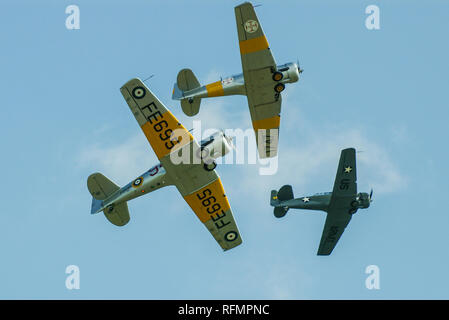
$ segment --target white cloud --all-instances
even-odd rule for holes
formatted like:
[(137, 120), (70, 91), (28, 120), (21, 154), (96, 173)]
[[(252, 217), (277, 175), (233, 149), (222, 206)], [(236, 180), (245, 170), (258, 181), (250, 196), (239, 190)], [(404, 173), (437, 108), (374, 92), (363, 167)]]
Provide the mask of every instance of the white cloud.
[[(285, 184), (291, 184), (296, 191), (295, 196), (303, 196), (301, 189), (310, 192), (323, 192), (332, 190), (341, 150), (352, 146), (358, 151), (357, 158), (358, 189), (363, 192), (368, 192), (371, 187), (375, 190), (376, 194), (384, 194), (396, 192), (407, 186), (407, 179), (398, 170), (392, 160), (391, 154), (384, 148), (369, 139), (358, 130), (354, 129), (346, 132), (332, 131), (324, 132), (316, 129), (306, 135), (304, 140), (295, 139), (295, 143), (282, 143), (279, 149), (279, 169), (275, 176), (267, 177), (257, 176), (257, 172), (252, 170), (247, 174), (242, 175), (242, 170), (239, 170), (239, 187), (242, 193), (251, 194), (268, 194), (269, 190), (278, 188)], [(310, 185), (315, 185), (317, 180), (327, 186), (328, 190), (312, 190)], [(280, 139), (286, 139), (285, 135)]]
[(120, 143), (109, 146), (103, 146), (99, 143), (88, 146), (81, 152), (78, 158), (78, 164), (82, 167), (87, 167), (95, 171), (101, 172), (112, 180), (120, 185), (124, 185), (137, 176), (147, 170), (152, 166), (158, 163), (157, 159), (149, 144), (142, 133), (140, 133)]

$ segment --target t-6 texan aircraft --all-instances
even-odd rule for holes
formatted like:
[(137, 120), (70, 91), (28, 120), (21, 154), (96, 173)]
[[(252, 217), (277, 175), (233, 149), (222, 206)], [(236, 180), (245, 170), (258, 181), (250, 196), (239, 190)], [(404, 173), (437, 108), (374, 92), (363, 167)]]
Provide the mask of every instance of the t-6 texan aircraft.
[(188, 204), (224, 250), (232, 249), (242, 243), (237, 226), (234, 220), (231, 209), (220, 179), (215, 169), (216, 165), (213, 160), (228, 153), (233, 146), (231, 139), (220, 132), (201, 142), (201, 146), (195, 141), (193, 137), (175, 117), (139, 79), (132, 79), (121, 88), (121, 92), (160, 162), (149, 170), (121, 188), (98, 172), (89, 176), (87, 183), (88, 188), (93, 197), (91, 212), (93, 214), (103, 211), (107, 219), (115, 225), (120, 226), (127, 224), (130, 219), (127, 201), (169, 185), (174, 185)]
[(353, 215), (359, 209), (364, 209), (369, 207), (372, 200), (372, 189), (370, 194), (366, 193), (357, 193), (355, 149), (349, 148), (342, 151), (337, 173), (332, 192), (313, 195), (300, 198), (294, 199), (292, 188), (289, 184), (284, 186), (278, 192), (274, 190), (271, 191), (271, 205), (274, 206), (274, 215), (278, 218), (284, 217), (290, 208), (300, 209), (319, 210), (327, 212), (327, 216), (317, 255), (330, 255)]
[(201, 86), (198, 80), (190, 69), (182, 69), (177, 76), (177, 82), (174, 86), (172, 99), (180, 100), (182, 109), (186, 115), (191, 116), (195, 115), (199, 112), (200, 102), (202, 98), (232, 95), (247, 95), (248, 103), (253, 127), (255, 132), (259, 155), (262, 158), (273, 157), (277, 155), (281, 107), (281, 93), (285, 88), (285, 83), (292, 83), (298, 81), (301, 70), (297, 63), (289, 63), (277, 66), (261, 26), (251, 3), (247, 2), (235, 7), (235, 11), (241, 58), (243, 74), (235, 75), (207, 85)]

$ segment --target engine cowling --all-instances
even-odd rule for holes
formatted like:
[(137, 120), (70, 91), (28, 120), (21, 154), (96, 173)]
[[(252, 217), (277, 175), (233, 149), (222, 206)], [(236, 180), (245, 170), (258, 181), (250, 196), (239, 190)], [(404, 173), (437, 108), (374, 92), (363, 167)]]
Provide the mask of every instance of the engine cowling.
[(232, 140), (232, 138), (228, 137), (222, 132), (218, 132), (211, 136), (206, 140), (201, 141), (201, 159), (206, 163), (210, 163), (217, 158), (222, 157), (229, 153), (234, 147)]
[(293, 83), (298, 81), (299, 79), (300, 74), (302, 71), (296, 63), (288, 63), (277, 67), (277, 71), (282, 72), (283, 76), (281, 83)]
[(371, 202), (371, 196), (367, 193), (359, 193), (356, 199), (352, 205), (353, 207), (358, 208), (364, 209), (369, 207)]

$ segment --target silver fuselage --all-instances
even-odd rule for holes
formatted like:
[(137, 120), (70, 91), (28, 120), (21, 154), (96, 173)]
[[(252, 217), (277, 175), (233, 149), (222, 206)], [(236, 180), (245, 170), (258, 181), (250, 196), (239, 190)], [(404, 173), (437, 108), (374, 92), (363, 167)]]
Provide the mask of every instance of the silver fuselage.
[(131, 200), (161, 188), (169, 184), (167, 180), (166, 172), (162, 165), (158, 164), (147, 171), (123, 187), (118, 190), (110, 196), (103, 201), (102, 206), (98, 211), (99, 212), (112, 205), (117, 205), (117, 204)]
[[(246, 95), (245, 79), (243, 73), (235, 75), (220, 80), (216, 82), (209, 84), (187, 91), (183, 92), (181, 96), (173, 98), (178, 100), (185, 99), (202, 98), (235, 95)], [(301, 71), (296, 63), (287, 63), (276, 67), (277, 71), (283, 74), (283, 78), (276, 82), (283, 83), (291, 83), (298, 82)]]
[[(331, 202), (332, 192), (328, 192), (324, 193), (316, 194), (312, 196), (308, 196), (289, 200), (282, 201), (277, 205), (288, 209), (292, 208), (296, 209), (317, 210), (323, 211), (327, 212), (329, 208)], [(368, 193), (358, 193), (353, 199), (354, 203), (352, 204), (355, 209), (364, 209), (369, 207), (370, 203), (370, 199)]]

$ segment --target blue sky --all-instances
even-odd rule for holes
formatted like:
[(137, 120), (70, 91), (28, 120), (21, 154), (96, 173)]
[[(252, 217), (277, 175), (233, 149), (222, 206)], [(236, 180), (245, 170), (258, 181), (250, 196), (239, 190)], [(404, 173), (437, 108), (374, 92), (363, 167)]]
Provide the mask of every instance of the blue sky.
[[(171, 100), (171, 91), (179, 69), (192, 68), (202, 84), (241, 71), (233, 6), (239, 1), (73, 1), (3, 1), (0, 12), (1, 67), (0, 84), (3, 105), (0, 109), (2, 158), (0, 246), (0, 298), (86, 299), (99, 298), (148, 299), (408, 299), (425, 298), (448, 299), (448, 243), (449, 213), (447, 209), (448, 177), (449, 57), (449, 4), (445, 1), (357, 1), (287, 1), (279, 2), (259, 0), (257, 13), (278, 64), (299, 60), (305, 70), (299, 82), (286, 87), (282, 109), (278, 173), (273, 176), (259, 176), (258, 165), (223, 165), (218, 168), (244, 242), (241, 246), (224, 253), (172, 186), (128, 203), (132, 221), (122, 229), (112, 225), (101, 215), (90, 216), (91, 197), (85, 183), (90, 173), (100, 171), (122, 186), (158, 162), (118, 90), (129, 78), (154, 76), (147, 84), (187, 128), (201, 118), (203, 128), (249, 128), (250, 119), (245, 96), (227, 97), (205, 100), (197, 117), (184, 117), (178, 102)], [(358, 183), (360, 192), (374, 188), (374, 201), (370, 209), (358, 211), (330, 257), (315, 256), (326, 216), (320, 212), (290, 211), (284, 219), (275, 219), (269, 204), (269, 191), (291, 183), (296, 197), (331, 190), (341, 148), (356, 147), (358, 152)], [(80, 30), (65, 29), (65, 8), (74, 3), (81, 10)], [(77, 264), (81, 272), (80, 290), (65, 289), (65, 267)], [(365, 29), (365, 8), (372, 3), (380, 8), (380, 30)], [(365, 288), (365, 267), (375, 264), (380, 268), (380, 291)]]

